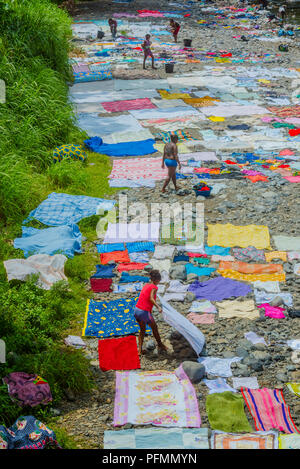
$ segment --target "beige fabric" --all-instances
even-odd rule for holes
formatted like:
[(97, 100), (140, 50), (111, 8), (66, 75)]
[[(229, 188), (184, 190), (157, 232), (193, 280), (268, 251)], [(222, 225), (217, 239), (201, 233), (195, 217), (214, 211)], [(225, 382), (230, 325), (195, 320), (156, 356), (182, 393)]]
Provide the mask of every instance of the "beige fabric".
[(259, 317), (259, 312), (255, 306), (254, 300), (238, 301), (240, 300), (226, 300), (221, 302), (217, 302), (216, 305), (219, 312), (219, 318), (225, 318), (229, 319), (230, 318), (251, 319), (255, 319)]

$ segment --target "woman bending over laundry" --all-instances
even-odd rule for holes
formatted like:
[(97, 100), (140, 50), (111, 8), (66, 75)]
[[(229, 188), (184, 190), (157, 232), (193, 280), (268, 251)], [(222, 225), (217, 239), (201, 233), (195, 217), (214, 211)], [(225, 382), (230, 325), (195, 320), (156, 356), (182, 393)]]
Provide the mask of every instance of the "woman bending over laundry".
[(156, 295), (158, 288), (157, 286), (161, 280), (161, 276), (158, 270), (152, 270), (150, 273), (150, 277), (151, 283), (147, 283), (143, 288), (140, 293), (139, 298), (134, 311), (134, 315), (140, 327), (139, 340), (139, 354), (145, 354), (142, 348), (145, 335), (146, 326), (148, 323), (151, 328), (158, 345), (158, 348), (161, 350), (167, 351), (166, 347), (162, 342), (158, 330), (157, 325), (152, 315), (152, 309), (154, 304), (161, 314), (163, 309), (157, 304), (156, 299)]
[(174, 19), (171, 19), (170, 22), (171, 31), (173, 35), (175, 41), (177, 44), (177, 38), (180, 28), (180, 24), (174, 21)]
[(116, 39), (117, 29), (117, 21), (111, 18), (108, 21), (110, 28), (113, 39), (114, 40)]
[(150, 40), (150, 34), (145, 35), (145, 39), (142, 45), (143, 51), (144, 49), (144, 54), (143, 69), (146, 69), (145, 63), (148, 56), (151, 57), (152, 61), (152, 68), (155, 69), (157, 68), (155, 67), (154, 66), (154, 58), (153, 54), (151, 50), (151, 44), (152, 44)]
[(171, 179), (174, 185), (176, 191), (179, 189), (176, 183), (176, 169), (178, 164), (180, 170), (181, 166), (178, 156), (178, 150), (177, 146), (178, 138), (176, 135), (171, 135), (171, 142), (169, 142), (165, 145), (162, 163), (163, 170), (165, 164), (168, 169), (168, 176), (164, 183), (162, 190), (163, 194)]

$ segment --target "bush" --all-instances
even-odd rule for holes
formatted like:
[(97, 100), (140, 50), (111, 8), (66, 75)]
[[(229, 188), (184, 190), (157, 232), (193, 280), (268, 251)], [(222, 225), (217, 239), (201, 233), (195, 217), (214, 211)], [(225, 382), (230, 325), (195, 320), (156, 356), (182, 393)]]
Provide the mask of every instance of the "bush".
[(49, 179), (52, 184), (61, 189), (65, 192), (71, 191), (77, 194), (85, 194), (87, 188), (89, 184), (89, 178), (86, 172), (84, 163), (77, 161), (72, 161), (64, 160), (61, 162), (55, 163), (48, 168), (47, 174)]

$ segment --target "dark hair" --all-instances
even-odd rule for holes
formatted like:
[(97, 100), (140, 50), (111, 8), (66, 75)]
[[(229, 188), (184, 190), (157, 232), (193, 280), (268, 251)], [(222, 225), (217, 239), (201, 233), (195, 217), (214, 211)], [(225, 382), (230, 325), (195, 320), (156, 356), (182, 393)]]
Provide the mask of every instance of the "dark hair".
[(178, 141), (178, 136), (176, 135), (171, 135), (171, 137), (170, 137), (172, 142), (175, 143)]
[(146, 34), (145, 38), (146, 37), (147, 39), (147, 36), (151, 37), (151, 35), (150, 34)]
[(150, 277), (151, 281), (160, 281), (161, 279), (161, 275), (159, 271), (157, 270), (152, 270), (150, 273)]

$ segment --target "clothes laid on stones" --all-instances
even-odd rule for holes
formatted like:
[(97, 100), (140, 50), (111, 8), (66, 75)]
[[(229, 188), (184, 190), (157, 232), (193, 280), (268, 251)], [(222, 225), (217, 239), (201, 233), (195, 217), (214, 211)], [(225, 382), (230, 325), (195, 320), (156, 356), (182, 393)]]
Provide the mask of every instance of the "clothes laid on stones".
[(290, 251), (289, 253), (288, 251), (288, 256), (289, 260), (291, 260), (300, 259), (300, 252), (294, 251)]
[(188, 262), (185, 266), (186, 271), (187, 275), (191, 274), (191, 273), (195, 274), (199, 276), (203, 276), (204, 275), (208, 276), (213, 272), (217, 269), (216, 268), (202, 267), (198, 267), (193, 264), (189, 263)]
[(169, 284), (169, 286), (167, 290), (168, 293), (186, 293), (188, 289), (188, 285), (184, 285), (180, 280), (171, 280)]
[[(84, 325), (82, 333), (83, 336), (89, 336), (101, 338), (116, 336), (133, 334), (139, 331), (139, 326), (134, 317), (133, 312), (138, 298), (137, 296), (129, 299), (127, 298), (110, 301), (102, 301), (88, 300), (86, 309)], [(145, 332), (150, 333), (150, 329), (148, 327)]]
[(105, 266), (97, 264), (96, 267), (96, 272), (92, 277), (91, 275), (91, 279), (104, 278), (112, 278), (116, 276), (113, 272), (116, 266), (116, 264), (110, 264)]
[(211, 449), (228, 450), (269, 450), (278, 449), (278, 436), (277, 432), (273, 431), (265, 432), (257, 432), (241, 434), (235, 433), (230, 433), (222, 432), (217, 430), (212, 432), (211, 441)]
[(230, 262), (226, 261), (221, 261), (219, 265), (219, 271), (224, 270), (232, 270), (243, 273), (247, 274), (274, 273), (283, 273), (283, 268), (281, 264), (252, 264), (239, 261)]
[(149, 282), (149, 278), (147, 277), (136, 275), (131, 275), (126, 272), (122, 272), (120, 279), (119, 278), (119, 283), (123, 283), (140, 282), (145, 282), (145, 283)]
[(153, 253), (153, 258), (158, 259), (163, 259), (170, 258), (174, 255), (175, 247), (176, 246), (168, 245), (157, 245), (155, 248), (154, 255)]
[(175, 328), (180, 334), (184, 336), (198, 356), (200, 354), (204, 346), (205, 342), (205, 338), (201, 331), (196, 327), (186, 318), (169, 305), (169, 303), (159, 296), (159, 298), (162, 308), (163, 319), (171, 326)]
[(125, 251), (125, 247), (124, 243), (112, 243), (110, 244), (97, 244), (97, 249), (98, 253), (102, 254), (106, 253), (110, 253), (116, 251)]
[(279, 235), (277, 236), (273, 236), (274, 241), (276, 248), (280, 251), (288, 251), (286, 250), (293, 251), (300, 251), (300, 237), (295, 237), (283, 236)]
[(89, 217), (96, 214), (98, 209), (101, 208), (104, 210), (111, 210), (117, 201), (85, 196), (76, 196), (63, 193), (57, 193), (53, 192), (35, 209), (31, 211), (28, 217), (22, 223), (26, 223), (34, 219), (39, 221), (44, 224), (49, 226), (70, 225), (79, 222), (81, 219)]
[(58, 449), (62, 449), (57, 442), (55, 432), (33, 416), (20, 416), (11, 427), (7, 428), (0, 424), (0, 448), (3, 449), (43, 449), (47, 447), (52, 446)]
[(244, 409), (244, 402), (242, 397), (238, 394), (227, 391), (220, 393), (209, 394), (206, 399), (206, 411), (211, 428), (221, 430), (225, 432), (251, 432), (252, 429), (247, 419)]
[(253, 320), (259, 317), (259, 312), (255, 306), (254, 300), (246, 300), (242, 301), (236, 300), (226, 300), (215, 304), (219, 312), (219, 318), (224, 318), (228, 319), (236, 317), (242, 319), (249, 319)]
[(163, 296), (164, 301), (168, 302), (171, 301), (184, 301), (186, 296), (186, 293), (165, 293), (164, 298)]
[(204, 313), (217, 313), (216, 307), (209, 301), (207, 300), (203, 300), (201, 301), (193, 301), (189, 310), (190, 312), (197, 313), (201, 312)]
[(127, 249), (123, 251), (116, 251), (105, 253), (100, 254), (100, 258), (102, 266), (103, 265), (105, 265), (112, 261), (116, 263), (125, 262), (130, 262), (130, 260)]
[(272, 306), (267, 303), (264, 303), (256, 306), (259, 308), (263, 308), (265, 311), (265, 315), (266, 317), (277, 318), (285, 318), (285, 317), (284, 313), (285, 309), (280, 307), (276, 307)]
[(212, 246), (205, 246), (205, 253), (210, 256), (213, 255), (222, 255), (222, 256), (231, 254), (230, 253), (230, 248), (226, 247), (225, 248), (220, 246), (214, 245)]
[(122, 160), (113, 160), (113, 168), (109, 178), (115, 179), (117, 178), (121, 178), (137, 180), (144, 179), (161, 180), (166, 178), (168, 174), (167, 169), (163, 169), (161, 163), (161, 157), (156, 158), (145, 158), (141, 159), (137, 158)]
[(210, 314), (202, 313), (204, 314), (194, 313), (189, 313), (186, 318), (194, 324), (212, 324), (215, 322), (214, 317), (214, 315)]
[(252, 389), (258, 389), (259, 387), (259, 385), (256, 377), (245, 377), (239, 378), (236, 377), (232, 378), (233, 387), (237, 389), (238, 389), (242, 387), (246, 387)]
[(20, 407), (27, 406), (34, 407), (41, 404), (46, 404), (52, 401), (52, 396), (48, 382), (36, 374), (30, 374), (23, 372), (13, 372), (3, 378), (3, 382), (8, 386), (8, 393), (12, 400), (16, 402)]
[(253, 281), (253, 286), (255, 289), (262, 290), (269, 293), (279, 293), (280, 291), (279, 282), (277, 281), (268, 281), (264, 282), (260, 281), (255, 281), (254, 283)]
[(287, 261), (287, 253), (283, 251), (273, 251), (269, 253), (265, 253), (265, 258), (267, 262), (269, 262), (274, 259), (280, 259), (285, 262)]
[(234, 257), (229, 255), (225, 256), (217, 255), (212, 255), (211, 258), (211, 262), (229, 261), (234, 261), (235, 259)]
[(298, 263), (294, 265), (294, 274), (300, 276), (300, 263)]
[(92, 291), (97, 293), (102, 292), (110, 292), (113, 290), (111, 289), (112, 283), (112, 279), (110, 278), (90, 278), (90, 282), (91, 288)]
[(245, 248), (233, 248), (232, 251), (233, 255), (237, 260), (242, 261), (250, 261), (261, 262), (265, 262), (265, 258), (264, 251), (256, 249), (253, 245)]
[(141, 241), (148, 240), (148, 241), (157, 242), (159, 241), (159, 234), (160, 222), (154, 222), (152, 223), (128, 223), (130, 224), (122, 223), (115, 224), (113, 223), (109, 223), (107, 229), (104, 240), (104, 244), (107, 243), (113, 243)]
[(126, 337), (98, 340), (99, 365), (102, 371), (115, 370), (125, 370), (140, 369), (140, 362), (137, 347), (136, 336), (128, 336)]
[(285, 281), (285, 273), (260, 274), (246, 274), (240, 273), (234, 270), (229, 269), (227, 270), (218, 270), (217, 272), (221, 274), (224, 277), (232, 279), (244, 281), (249, 282), (253, 282), (258, 280), (263, 281)]
[(130, 254), (136, 252), (150, 251), (150, 252), (155, 250), (155, 246), (153, 242), (149, 242), (145, 241), (147, 242), (128, 242), (126, 246), (128, 251)]
[(282, 389), (271, 389), (265, 388), (256, 390), (242, 387), (241, 391), (249, 411), (254, 419), (255, 427), (257, 431), (267, 431), (273, 429), (277, 429), (285, 433), (300, 433), (292, 419), (289, 408), (285, 402)]
[(58, 254), (51, 256), (44, 254), (36, 254), (38, 255), (31, 256), (26, 259), (10, 259), (3, 262), (7, 275), (8, 281), (15, 279), (26, 281), (33, 275), (38, 275), (37, 285), (44, 289), (49, 290), (53, 284), (59, 281), (66, 281), (68, 280), (64, 273), (64, 265), (68, 258), (62, 254)]
[(82, 338), (78, 336), (68, 335), (64, 340), (65, 344), (69, 346), (71, 346), (77, 349), (87, 348), (86, 347), (86, 345)]
[(103, 143), (102, 138), (95, 136), (89, 139), (84, 141), (87, 148), (91, 151), (109, 156), (123, 157), (128, 156), (140, 156), (155, 153), (156, 150), (153, 146), (156, 140), (152, 139), (149, 139), (137, 141), (124, 142), (114, 143)]
[(169, 272), (171, 266), (171, 262), (169, 259), (161, 260), (157, 260), (152, 258), (149, 263), (152, 266), (154, 270), (158, 270), (160, 272), (164, 271)]
[(134, 283), (128, 283), (118, 284), (113, 286), (113, 292), (116, 293), (134, 293), (138, 292), (142, 290), (144, 284), (141, 282), (136, 282)]
[(300, 449), (300, 435), (296, 433), (291, 433), (293, 434), (280, 434), (279, 439), (279, 449)]
[(170, 429), (158, 428), (153, 428), (140, 429), (133, 429), (116, 431), (104, 430), (104, 449), (209, 449), (208, 438), (208, 429), (206, 428), (189, 429), (185, 428), (174, 428)]
[(221, 377), (232, 377), (231, 364), (237, 362), (243, 359), (240, 357), (222, 358), (214, 357), (198, 357), (198, 362), (204, 365), (207, 374), (213, 375)]
[(286, 306), (291, 307), (293, 306), (293, 298), (291, 294), (289, 293), (268, 293), (264, 291), (254, 289), (255, 302), (258, 304), (269, 303), (274, 299), (279, 296), (283, 301)]
[(141, 263), (132, 262), (130, 263), (120, 263), (117, 268), (118, 272), (128, 271), (135, 270), (142, 270), (149, 264)]
[(130, 253), (129, 255), (131, 263), (132, 262), (144, 263), (148, 263), (150, 259), (148, 253), (146, 252), (137, 252), (133, 253)]
[(217, 277), (206, 282), (200, 282), (196, 281), (189, 286), (189, 291), (195, 294), (197, 299), (201, 299), (201, 298), (213, 301), (220, 301), (227, 298), (234, 297), (245, 296), (251, 292), (251, 287), (243, 283), (239, 282), (226, 278), (221, 277)]
[(219, 378), (221, 377), (214, 379), (203, 379), (202, 381), (209, 389), (209, 394), (218, 393), (222, 393), (226, 391), (237, 392), (236, 389), (235, 389), (228, 385), (225, 378)]
[(137, 109), (150, 109), (155, 108), (155, 106), (151, 101), (149, 98), (137, 98), (139, 99), (123, 100), (119, 101), (105, 102), (102, 104), (105, 110), (109, 112), (119, 112)]
[(53, 157), (54, 163), (69, 159), (74, 160), (84, 161), (88, 158), (82, 147), (82, 145), (72, 144), (67, 144), (55, 148), (53, 152)]
[(72, 258), (75, 253), (81, 253), (81, 240), (82, 236), (78, 227), (76, 224), (53, 227), (45, 229), (38, 229), (30, 227), (22, 227), (22, 237), (14, 240), (14, 248), (23, 250), (25, 258), (35, 254), (44, 254), (53, 255), (57, 253), (63, 254), (68, 257)]
[(210, 260), (208, 258), (202, 257), (194, 257), (193, 259), (196, 264), (207, 265), (211, 264), (210, 263)]
[(189, 256), (183, 255), (176, 255), (178, 256), (174, 256), (173, 260), (174, 264), (176, 262), (188, 262), (189, 260)]
[(259, 249), (270, 249), (270, 237), (268, 227), (263, 225), (253, 225), (237, 226), (230, 224), (207, 224), (208, 228), (208, 234), (207, 245), (212, 246), (216, 245), (223, 246), (236, 247), (234, 246), (245, 247), (253, 246)]
[(290, 382), (288, 383), (286, 383), (287, 388), (293, 393), (299, 397), (300, 397), (300, 383)]
[(183, 369), (181, 365), (175, 372), (161, 371), (152, 371), (136, 372), (132, 371), (116, 373), (116, 389), (114, 413), (114, 426), (120, 426), (130, 423), (136, 425), (151, 425), (170, 427), (200, 427), (201, 422), (195, 390)]
[(126, 123), (123, 115), (115, 117), (108, 117), (106, 118), (98, 116), (98, 113), (79, 113), (77, 116), (78, 126), (87, 133), (90, 137), (97, 136), (101, 133), (102, 137), (118, 132), (126, 131), (137, 132), (143, 129), (139, 123), (133, 116), (127, 115), (126, 118)]

